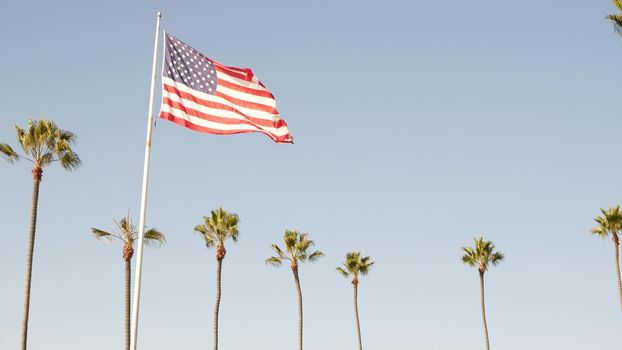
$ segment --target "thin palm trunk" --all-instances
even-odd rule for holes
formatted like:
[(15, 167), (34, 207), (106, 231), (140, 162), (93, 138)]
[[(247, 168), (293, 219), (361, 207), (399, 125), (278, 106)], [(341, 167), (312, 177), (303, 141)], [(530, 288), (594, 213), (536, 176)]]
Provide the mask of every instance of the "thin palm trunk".
[(619, 238), (617, 234), (613, 233), (612, 237), (614, 242), (615, 256), (615, 266), (617, 278), (618, 292), (619, 294), (620, 304), (621, 310), (622, 308), (622, 282), (619, 263)]
[(218, 260), (217, 266), (216, 289), (216, 301), (214, 311), (214, 350), (218, 350), (218, 329), (219, 309), (221, 297), (221, 281), (222, 263), (222, 259), (219, 258)]
[(31, 218), (29, 231), (27, 259), (26, 260), (26, 276), (24, 296), (23, 315), (22, 329), (21, 348), (23, 350), (27, 350), (27, 341), (31, 287), (32, 267), (34, 248), (38, 205), (39, 189), (42, 173), (42, 169), (38, 167), (34, 167), (32, 171), (33, 177), (33, 187), (31, 213)]
[(359, 318), (358, 305), (358, 282), (353, 281), (354, 297), (354, 307), (356, 324), (357, 334), (358, 338), (359, 350), (362, 350), (362, 340), (360, 326)]
[(487, 350), (490, 350), (489, 339), (488, 329), (487, 325), (485, 307), (484, 281), (484, 272), (480, 272), (480, 297), (482, 316), (484, 328), (486, 347)]
[(299, 350), (303, 350), (303, 315), (302, 296), (298, 272), (297, 268), (292, 268), (294, 276), (298, 299), (298, 328), (298, 346)]
[(130, 349), (130, 324), (131, 296), (130, 292), (131, 280), (131, 261), (126, 259), (125, 264), (125, 289), (124, 293), (125, 301), (125, 349), (128, 350)]

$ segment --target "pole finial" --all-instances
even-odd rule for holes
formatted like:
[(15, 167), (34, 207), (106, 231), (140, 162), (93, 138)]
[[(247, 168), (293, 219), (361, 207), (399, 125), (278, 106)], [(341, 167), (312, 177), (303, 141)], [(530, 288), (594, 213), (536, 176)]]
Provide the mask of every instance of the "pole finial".
[(160, 11), (158, 11), (156, 15), (158, 18), (161, 18), (162, 16)]

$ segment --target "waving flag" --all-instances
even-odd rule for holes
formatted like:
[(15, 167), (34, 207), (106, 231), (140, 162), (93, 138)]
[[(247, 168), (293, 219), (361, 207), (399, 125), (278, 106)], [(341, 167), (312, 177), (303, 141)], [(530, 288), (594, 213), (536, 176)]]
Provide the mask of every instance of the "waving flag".
[(229, 67), (207, 57), (190, 46), (169, 34), (166, 34), (162, 84), (163, 82), (162, 101), (160, 117), (197, 131), (215, 134), (232, 134), (254, 132), (264, 133), (277, 143), (294, 143), (285, 121), (280, 118), (273, 95), (248, 68)]

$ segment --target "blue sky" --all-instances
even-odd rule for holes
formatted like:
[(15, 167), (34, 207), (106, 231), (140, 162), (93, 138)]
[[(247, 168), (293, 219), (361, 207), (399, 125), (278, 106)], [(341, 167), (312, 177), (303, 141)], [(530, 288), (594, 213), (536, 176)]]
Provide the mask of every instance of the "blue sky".
[[(146, 350), (210, 347), (216, 258), (192, 230), (211, 209), (222, 206), (241, 215), (240, 241), (229, 245), (224, 265), (220, 331), (222, 349), (292, 349), (296, 343), (296, 296), (290, 270), (268, 267), (262, 263), (287, 227), (308, 231), (326, 257), (317, 263), (300, 267), (305, 309), (305, 347), (311, 350), (356, 348), (351, 285), (334, 271), (349, 249), (362, 249), (378, 262), (360, 285), (359, 300), (364, 343), (366, 349), (483, 349), (477, 272), (460, 264), (460, 249), (481, 234), (495, 241), (508, 260), (487, 274), (487, 306), (492, 348), (509, 349), (619, 349), (620, 311), (616, 291), (612, 243), (591, 237), (588, 231), (599, 208), (621, 202), (619, 135), (619, 62), (622, 57), (622, 40), (603, 17), (615, 10), (610, 1), (529, 1), (502, 3), (490, 1), (329, 1), (299, 2), (271, 0), (258, 2), (70, 2), (8, 2), (1, 7), (0, 24), (3, 34), (0, 141), (16, 145), (12, 124), (25, 125), (28, 118), (53, 118), (59, 126), (76, 132), (83, 166), (72, 174), (56, 168), (45, 169), (41, 191), (34, 267), (29, 342), (31, 349), (109, 349), (123, 346), (123, 267), (120, 244), (101, 244), (90, 235), (90, 226), (106, 229), (129, 211), (138, 217), (155, 14), (163, 11), (162, 27), (215, 60), (234, 66), (249, 66), (275, 94), (280, 111), (295, 138), (296, 145), (277, 145), (261, 134), (218, 136), (194, 132), (160, 119), (154, 133), (147, 225), (167, 233), (168, 245), (145, 251), (139, 347)], [(1, 221), (0, 272), (0, 348), (14, 349), (19, 341), (31, 183), (29, 163), (0, 164)]]

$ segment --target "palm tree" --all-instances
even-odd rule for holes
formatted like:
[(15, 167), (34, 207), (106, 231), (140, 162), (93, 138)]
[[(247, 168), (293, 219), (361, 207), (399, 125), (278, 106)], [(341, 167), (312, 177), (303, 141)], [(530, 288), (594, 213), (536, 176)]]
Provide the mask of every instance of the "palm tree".
[(490, 349), (487, 323), (486, 318), (484, 295), (484, 275), (491, 263), (495, 266), (506, 258), (499, 252), (494, 252), (495, 246), (492, 241), (487, 241), (482, 237), (474, 239), (475, 243), (475, 247), (464, 247), (462, 248), (465, 253), (462, 258), (463, 263), (478, 269), (480, 280), (480, 299), (486, 346), (486, 350)]
[(21, 343), (21, 350), (27, 350), (27, 340), (31, 287), (32, 267), (38, 207), (39, 188), (42, 178), (43, 168), (58, 161), (65, 170), (76, 170), (81, 164), (79, 156), (70, 148), (76, 141), (76, 136), (71, 132), (59, 129), (52, 120), (29, 120), (26, 130), (15, 125), (18, 142), (24, 153), (19, 155), (9, 144), (0, 143), (0, 154), (11, 163), (20, 159), (24, 159), (32, 163), (33, 184), (31, 214), (29, 232), (26, 265), (26, 277), (24, 297)]
[[(618, 13), (616, 14), (612, 14), (607, 16), (606, 18), (612, 22), (614, 26), (614, 29), (617, 33), (622, 35), (622, 13)], [(618, 10), (622, 11), (622, 0), (613, 0), (613, 2), (618, 9)]]
[(610, 233), (614, 245), (615, 267), (617, 278), (618, 290), (621, 308), (622, 308), (622, 286), (619, 261), (619, 233), (622, 229), (622, 213), (620, 210), (620, 205), (615, 206), (607, 209), (601, 209), (602, 215), (594, 218), (597, 223), (597, 225), (591, 229), (591, 233), (595, 234), (602, 238), (606, 238)]
[[(130, 313), (131, 308), (130, 304), (131, 300), (130, 292), (131, 278), (131, 262), (134, 252), (134, 244), (138, 238), (138, 233), (128, 213), (126, 217), (122, 218), (119, 222), (115, 222), (116, 228), (111, 232), (104, 231), (96, 228), (91, 228), (92, 233), (98, 240), (110, 240), (117, 239), (123, 242), (122, 256), (125, 263), (125, 287), (124, 291), (125, 305), (125, 317), (124, 321), (125, 335), (125, 349), (130, 350)], [(166, 242), (165, 236), (156, 229), (148, 229), (144, 234), (144, 245), (160, 245)]]
[(338, 267), (335, 269), (345, 277), (352, 276), (352, 283), (354, 291), (354, 307), (357, 333), (359, 346), (359, 350), (362, 350), (362, 342), (359, 319), (358, 304), (358, 286), (359, 282), (358, 275), (367, 275), (371, 267), (374, 263), (369, 256), (362, 257), (360, 251), (351, 251), (346, 254), (346, 259), (342, 267)]
[(214, 310), (214, 350), (218, 350), (218, 330), (219, 310), (221, 298), (221, 284), (222, 262), (226, 254), (225, 244), (226, 239), (230, 238), (237, 243), (239, 232), (238, 227), (239, 221), (239, 216), (235, 213), (230, 213), (221, 208), (211, 211), (211, 215), (202, 217), (205, 223), (195, 226), (194, 231), (202, 235), (205, 241), (206, 246), (208, 249), (216, 246), (217, 273), (216, 276), (216, 300)]
[(265, 260), (266, 263), (274, 266), (280, 266), (284, 260), (290, 261), (290, 266), (294, 276), (294, 280), (297, 292), (298, 300), (298, 339), (299, 350), (303, 350), (303, 313), (302, 296), (298, 271), (299, 263), (307, 261), (314, 262), (325, 254), (317, 250), (311, 253), (307, 253), (310, 247), (314, 246), (314, 242), (310, 240), (307, 233), (301, 233), (296, 230), (286, 230), (284, 234), (285, 252), (276, 244), (272, 244), (272, 249), (276, 252), (277, 256), (272, 256)]

